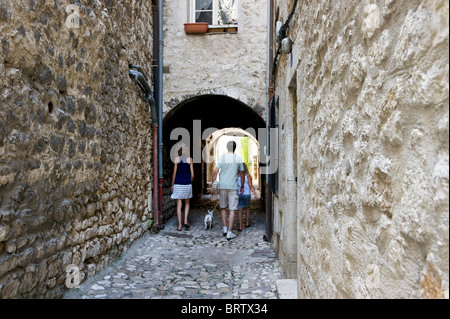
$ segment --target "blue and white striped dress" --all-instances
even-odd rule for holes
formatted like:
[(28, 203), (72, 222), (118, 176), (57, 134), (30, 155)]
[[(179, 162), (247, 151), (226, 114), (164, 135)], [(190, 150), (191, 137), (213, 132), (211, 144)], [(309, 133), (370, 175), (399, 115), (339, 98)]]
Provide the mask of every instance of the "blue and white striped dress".
[(190, 165), (187, 161), (188, 156), (181, 156), (179, 161), (177, 165), (177, 171), (174, 183), (174, 187), (173, 192), (170, 199), (185, 199), (193, 197), (192, 192), (192, 185), (191, 180)]

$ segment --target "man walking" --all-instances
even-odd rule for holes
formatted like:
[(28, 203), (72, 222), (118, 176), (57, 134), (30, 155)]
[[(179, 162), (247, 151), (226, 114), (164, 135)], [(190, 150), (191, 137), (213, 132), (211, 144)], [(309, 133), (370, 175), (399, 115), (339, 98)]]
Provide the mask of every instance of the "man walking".
[[(216, 180), (218, 173), (219, 175), (220, 204), (223, 227), (223, 236), (227, 236), (227, 240), (231, 240), (237, 236), (231, 231), (234, 223), (235, 213), (238, 209), (239, 194), (243, 194), (244, 190), (244, 168), (242, 159), (234, 153), (236, 148), (236, 144), (233, 140), (227, 143), (227, 148), (228, 152), (220, 157), (213, 174), (212, 181), (213, 185)], [(237, 182), (238, 174), (241, 179), (241, 184), (242, 186), (238, 195)], [(226, 210), (227, 206), (230, 212), (228, 227), (227, 226), (227, 214)], [(212, 190), (212, 194), (214, 195), (214, 190)]]

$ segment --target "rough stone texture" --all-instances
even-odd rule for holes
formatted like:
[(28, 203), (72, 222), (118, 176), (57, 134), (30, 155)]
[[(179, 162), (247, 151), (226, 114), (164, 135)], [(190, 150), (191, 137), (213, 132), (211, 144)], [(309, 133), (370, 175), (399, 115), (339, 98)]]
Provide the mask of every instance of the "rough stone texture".
[[(128, 63), (140, 64), (150, 78), (152, 53), (152, 18), (150, 1), (60, 1), (0, 1), (0, 234), (0, 298), (54, 298), (62, 295), (66, 286), (66, 266), (73, 264), (79, 268), (81, 280), (103, 268), (145, 231), (149, 212), (148, 200), (151, 189), (151, 152), (152, 144), (148, 107), (143, 101), (141, 91), (128, 76)], [(80, 29), (65, 23), (72, 13), (65, 8), (74, 2), (81, 19)]]
[[(280, 99), (280, 117), (281, 138), (289, 142), (281, 144), (281, 194), (296, 188), (289, 183), (290, 174), (298, 178), (297, 193), (293, 192), (294, 205), (280, 201), (275, 216), (279, 229), (273, 238), (278, 250), (288, 257), (280, 259), (286, 273), (290, 263), (297, 263), (298, 298), (448, 298), (449, 280), (449, 118), (448, 1), (335, 1), (300, 2), (287, 33), (294, 41), (293, 55), (281, 55), (275, 87)], [(286, 19), (292, 7), (293, 1), (286, 7), (282, 1), (275, 1), (280, 13), (280, 21)], [(296, 228), (289, 226), (286, 221), (292, 222), (292, 216), (297, 219)], [(296, 159), (296, 167), (289, 168), (290, 158)], [(290, 118), (292, 107), (296, 112), (295, 119)]]

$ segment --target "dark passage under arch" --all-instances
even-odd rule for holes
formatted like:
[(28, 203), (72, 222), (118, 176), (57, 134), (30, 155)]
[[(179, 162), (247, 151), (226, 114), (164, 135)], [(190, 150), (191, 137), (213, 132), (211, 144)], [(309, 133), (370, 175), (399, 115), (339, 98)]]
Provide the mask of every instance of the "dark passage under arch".
[[(163, 123), (163, 140), (164, 146), (163, 150), (164, 176), (163, 216), (171, 216), (175, 210), (175, 201), (170, 199), (170, 195), (171, 179), (173, 171), (173, 163), (170, 158), (170, 152), (172, 148), (180, 140), (171, 140), (170, 137), (172, 131), (178, 128), (185, 128), (190, 134), (191, 156), (194, 156), (193, 150), (203, 150), (206, 141), (194, 140), (194, 136), (193, 131), (194, 121), (201, 124), (201, 132), (208, 128), (215, 128), (219, 129), (228, 128), (240, 128), (245, 130), (252, 127), (258, 134), (258, 128), (265, 128), (265, 122), (261, 116), (254, 110), (245, 104), (235, 99), (226, 96), (216, 95), (203, 95), (183, 101), (169, 112), (164, 118)], [(194, 206), (197, 199), (206, 192), (206, 167), (204, 162), (200, 163), (194, 163), (194, 169), (195, 177), (193, 185), (194, 198), (192, 202)]]

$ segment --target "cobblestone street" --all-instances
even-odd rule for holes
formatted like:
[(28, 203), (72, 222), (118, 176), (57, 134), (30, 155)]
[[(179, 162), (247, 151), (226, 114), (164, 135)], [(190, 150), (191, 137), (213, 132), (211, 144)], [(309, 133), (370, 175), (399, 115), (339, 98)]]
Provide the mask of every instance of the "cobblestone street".
[(176, 231), (177, 219), (175, 215), (165, 223), (165, 227), (157, 234), (147, 233), (137, 241), (119, 258), (102, 271), (89, 278), (78, 288), (73, 288), (65, 294), (64, 299), (114, 299), (118, 298), (143, 299), (277, 299), (276, 281), (283, 278), (279, 264), (268, 242), (263, 240), (264, 230), (264, 212), (251, 212), (251, 227), (237, 231), (237, 213), (234, 231), (238, 236), (230, 241), (223, 237), (219, 209), (214, 211), (214, 229), (205, 231), (203, 221), (206, 210), (192, 209), (189, 216), (190, 230)]

